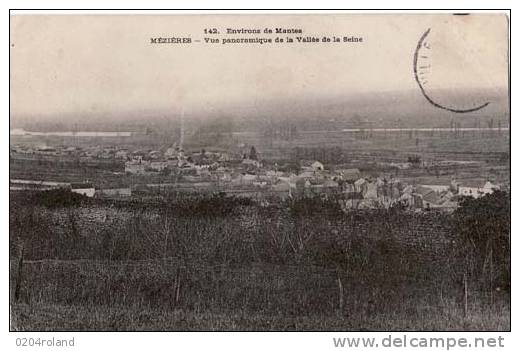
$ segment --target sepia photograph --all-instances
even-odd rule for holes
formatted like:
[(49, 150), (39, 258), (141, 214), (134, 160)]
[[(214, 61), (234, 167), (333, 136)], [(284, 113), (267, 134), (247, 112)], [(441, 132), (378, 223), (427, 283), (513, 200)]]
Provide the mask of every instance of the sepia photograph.
[(80, 13), (25, 14), (21, 10), (9, 17), (9, 331), (49, 332), (72, 331), (372, 331), (485, 331), (506, 332), (511, 330), (511, 227), (510, 32), (509, 13), (348, 13), (212, 14)]

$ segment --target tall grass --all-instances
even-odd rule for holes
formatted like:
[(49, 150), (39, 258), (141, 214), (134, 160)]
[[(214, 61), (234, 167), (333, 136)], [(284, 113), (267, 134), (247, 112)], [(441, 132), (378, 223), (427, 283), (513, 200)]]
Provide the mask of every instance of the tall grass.
[[(449, 329), (508, 328), (508, 318), (494, 319), (488, 316), (498, 312), (502, 314), (508, 309), (509, 292), (489, 293), (470, 281), (469, 309), (464, 316), (464, 257), (457, 254), (457, 242), (452, 239), (453, 217), (444, 213), (414, 213), (397, 210), (379, 210), (344, 212), (333, 203), (321, 200), (302, 200), (264, 207), (247, 200), (211, 196), (199, 198), (187, 198), (149, 205), (117, 204), (102, 201), (50, 206), (40, 203), (27, 204), (13, 201), (10, 207), (10, 233), (12, 259), (18, 255), (17, 247), (24, 246), (24, 264), (18, 275), (16, 261), (12, 260), (11, 289), (21, 280), (18, 302), (13, 300), (19, 328), (24, 329), (38, 324), (42, 311), (54, 306), (61, 312), (65, 307), (105, 314), (115, 310), (131, 315), (139, 311), (159, 311), (157, 316), (205, 316), (194, 328), (213, 329), (207, 318), (224, 329), (274, 329), (313, 329), (341, 328), (340, 320), (346, 328), (383, 329)], [(102, 329), (107, 325), (93, 317), (79, 329)], [(166, 323), (159, 327), (156, 321), (149, 323), (158, 329), (187, 328), (183, 323)], [(70, 321), (59, 318), (52, 326), (56, 329), (70, 328)], [(117, 329), (146, 328), (146, 324), (118, 324)], [(281, 326), (281, 320), (294, 324)], [(439, 319), (431, 323), (425, 322), (429, 318)], [(236, 315), (244, 317), (237, 322)]]

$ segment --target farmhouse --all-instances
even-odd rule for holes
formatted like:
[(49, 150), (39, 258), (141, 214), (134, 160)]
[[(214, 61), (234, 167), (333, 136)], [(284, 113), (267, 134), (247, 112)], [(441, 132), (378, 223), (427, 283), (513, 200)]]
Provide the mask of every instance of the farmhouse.
[(484, 182), (485, 181), (477, 181), (466, 180), (460, 183), (455, 181), (452, 182), (452, 187), (458, 195), (465, 196), (470, 196), (474, 198), (478, 198), (483, 196), (487, 194), (493, 193), (494, 191), (499, 189), (499, 186), (495, 185), (488, 181)]
[(301, 166), (304, 172), (305, 172), (312, 171), (310, 172), (322, 171), (324, 170), (324, 166), (321, 162), (317, 161), (313, 161), (303, 160), (305, 161), (301, 161)]
[(313, 162), (311, 166), (314, 171), (322, 171), (324, 170), (324, 166), (321, 162), (317, 161), (316, 161), (314, 162)]
[(88, 197), (93, 197), (95, 194), (95, 189), (92, 185), (84, 183), (72, 183), (71, 186), (71, 192), (79, 194), (84, 195)]

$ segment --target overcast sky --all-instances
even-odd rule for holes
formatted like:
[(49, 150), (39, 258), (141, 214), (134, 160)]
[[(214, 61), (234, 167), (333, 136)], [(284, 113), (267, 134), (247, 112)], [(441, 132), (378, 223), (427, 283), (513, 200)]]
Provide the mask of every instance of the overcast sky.
[[(505, 89), (507, 85), (507, 20), (503, 15), (452, 16), (448, 15), (413, 15), (231, 16), (26, 16), (11, 16), (11, 116), (22, 115), (47, 116), (78, 113), (100, 115), (143, 109), (162, 109), (176, 113), (181, 110), (202, 111), (235, 104), (256, 106), (274, 99), (311, 99), (329, 96), (347, 96), (358, 93), (407, 90), (420, 95), (412, 71), (413, 54), (420, 36), (430, 27), (431, 65), (430, 87), (460, 89), (478, 88)], [(308, 44), (264, 45), (246, 44), (210, 45), (199, 43), (188, 45), (152, 45), (149, 38), (178, 36), (204, 40), (203, 29), (214, 27), (223, 31), (227, 28), (302, 28), (305, 36), (358, 36), (364, 38), (361, 44)], [(257, 37), (276, 37), (261, 34)]]

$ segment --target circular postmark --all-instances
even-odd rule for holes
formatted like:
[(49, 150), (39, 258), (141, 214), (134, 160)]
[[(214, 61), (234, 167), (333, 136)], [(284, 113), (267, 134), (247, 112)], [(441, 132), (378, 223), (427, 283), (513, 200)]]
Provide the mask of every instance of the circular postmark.
[[(429, 87), (430, 80), (435, 76), (434, 69), (434, 63), (432, 59), (434, 51), (434, 46), (428, 39), (431, 33), (431, 28), (428, 28), (422, 35), (418, 41), (413, 60), (413, 68), (415, 79), (423, 95), (429, 103), (438, 108), (456, 113), (467, 113), (477, 111), (484, 108), (489, 105), (490, 101), (477, 103), (470, 106), (453, 106), (446, 102), (442, 101), (442, 98), (434, 97), (434, 89)], [(437, 78), (446, 79), (450, 77), (437, 74)], [(463, 59), (462, 55), (459, 55), (458, 59)], [(446, 49), (445, 47), (441, 49)]]

